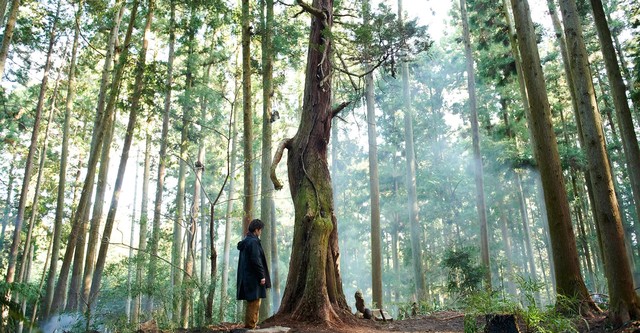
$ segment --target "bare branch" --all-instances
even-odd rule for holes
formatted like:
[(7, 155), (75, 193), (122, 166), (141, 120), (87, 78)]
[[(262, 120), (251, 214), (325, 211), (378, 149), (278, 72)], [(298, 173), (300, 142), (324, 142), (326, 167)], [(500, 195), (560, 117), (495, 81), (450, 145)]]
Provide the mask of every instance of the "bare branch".
[(276, 173), (276, 169), (278, 165), (282, 158), (283, 154), (285, 148), (290, 148), (292, 140), (291, 138), (287, 138), (281, 142), (277, 149), (273, 159), (270, 171), (270, 177), (273, 183), (276, 190), (280, 190), (283, 188), (283, 184), (278, 180)]
[(351, 104), (351, 101), (346, 101), (348, 102), (343, 102), (335, 108), (332, 111), (332, 118), (337, 116), (342, 110)]

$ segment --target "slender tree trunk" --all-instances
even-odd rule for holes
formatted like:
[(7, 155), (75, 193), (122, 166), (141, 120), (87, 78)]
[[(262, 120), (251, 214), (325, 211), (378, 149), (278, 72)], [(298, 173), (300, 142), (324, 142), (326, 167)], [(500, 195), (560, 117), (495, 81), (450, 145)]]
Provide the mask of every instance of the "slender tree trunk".
[[(73, 257), (75, 253), (75, 249), (78, 236), (86, 232), (83, 230), (88, 213), (91, 197), (93, 193), (93, 186), (96, 168), (99, 158), (99, 152), (106, 129), (104, 125), (106, 116), (103, 111), (105, 100), (107, 82), (111, 66), (111, 59), (116, 41), (117, 37), (117, 32), (120, 20), (124, 12), (124, 7), (122, 1), (118, 1), (115, 5), (119, 10), (113, 27), (110, 34), (110, 39), (107, 48), (107, 55), (102, 75), (100, 92), (94, 126), (94, 132), (92, 137), (91, 146), (87, 168), (87, 173), (84, 180), (79, 201), (72, 219), (72, 225), (67, 244), (67, 246), (60, 271), (60, 275), (57, 282), (52, 302), (50, 314), (60, 311), (64, 307), (66, 300), (67, 283)], [(125, 47), (123, 51), (120, 55), (120, 59), (114, 75), (114, 82), (113, 87), (117, 86), (116, 82), (122, 78), (124, 69), (123, 66), (128, 54), (128, 48)], [(115, 105), (117, 89), (112, 89), (109, 99), (108, 104)], [(125, 37), (125, 45), (128, 45), (133, 27), (130, 23), (127, 33), (128, 39)]]
[[(69, 150), (69, 133), (75, 95), (75, 76), (80, 26), (76, 23), (75, 28), (71, 57), (68, 76), (68, 83), (65, 108), (64, 121), (62, 130), (63, 134), (61, 149), (60, 165), (55, 217), (53, 231), (51, 256), (50, 265), (47, 274), (45, 293), (42, 303), (42, 318), (48, 318), (50, 312), (53, 295), (53, 290), (57, 271), (63, 221), (65, 204), (64, 202), (65, 198), (66, 178)], [(79, 22), (83, 12), (83, 0), (78, 2), (78, 8), (75, 16), (76, 22)]]
[(470, 120), (472, 129), (472, 133), (474, 164), (474, 170), (476, 189), (476, 206), (478, 214), (480, 226), (481, 249), (482, 255), (482, 263), (485, 268), (485, 288), (491, 291), (491, 272), (489, 254), (488, 232), (486, 216), (486, 208), (484, 192), (483, 167), (482, 156), (480, 150), (479, 131), (477, 107), (476, 96), (474, 63), (471, 46), (471, 42), (466, 4), (466, 0), (460, 0), (465, 50), (467, 69), (467, 79), (469, 98)]
[(150, 130), (151, 126), (151, 121), (149, 118), (146, 128), (146, 138), (144, 158), (143, 177), (141, 199), (141, 205), (140, 226), (138, 246), (138, 251), (136, 263), (136, 273), (133, 306), (131, 320), (132, 323), (137, 324), (140, 322), (140, 315), (142, 300), (143, 272), (144, 267), (147, 260), (146, 250), (147, 246), (148, 212), (149, 182), (150, 178), (151, 156), (151, 150), (152, 142)]
[(0, 25), (4, 25), (5, 14), (6, 12), (6, 8), (8, 4), (8, 0), (0, 0)]
[[(537, 271), (534, 259), (535, 255), (533, 251), (530, 226), (531, 222), (528, 215), (526, 200), (522, 186), (521, 176), (516, 172), (516, 189), (518, 193), (518, 201), (522, 224), (522, 228), (524, 237), (524, 244), (527, 256), (526, 260), (529, 266), (530, 275), (533, 280), (536, 281), (538, 280)], [(539, 295), (537, 295), (538, 301), (539, 299)]]
[(569, 58), (578, 101), (579, 120), (581, 124), (583, 140), (586, 144), (584, 148), (587, 158), (589, 171), (594, 192), (598, 225), (600, 230), (605, 262), (605, 267), (611, 302), (610, 314), (612, 321), (616, 324), (621, 324), (630, 320), (640, 318), (640, 308), (634, 289), (633, 280), (625, 247), (621, 219), (616, 196), (613, 190), (613, 182), (603, 137), (601, 122), (588, 63), (588, 57), (582, 34), (577, 8), (574, 0), (560, 0), (560, 7), (562, 14)]
[(183, 265), (182, 261), (183, 249), (183, 231), (186, 188), (186, 177), (189, 142), (189, 132), (191, 125), (193, 108), (190, 104), (192, 98), (194, 81), (193, 74), (193, 47), (195, 32), (193, 27), (191, 27), (195, 18), (194, 9), (191, 8), (189, 29), (186, 31), (188, 48), (186, 73), (185, 78), (185, 92), (186, 96), (183, 108), (182, 126), (180, 144), (180, 157), (178, 179), (178, 186), (176, 198), (176, 208), (173, 229), (173, 239), (171, 255), (172, 273), (171, 272), (172, 304), (172, 315), (175, 322), (181, 323), (180, 315), (182, 295), (180, 291), (183, 286), (182, 273), (180, 269)]
[[(264, 6), (261, 12), (263, 17), (262, 53), (263, 73), (263, 104), (262, 127), (262, 148), (261, 171), (261, 194), (260, 213), (261, 219), (265, 224), (266, 232), (262, 234), (261, 239), (262, 245), (265, 250), (265, 255), (268, 263), (272, 263), (272, 242), (276, 242), (272, 237), (272, 231), (275, 227), (272, 211), (273, 193), (274, 189), (273, 184), (270, 180), (270, 168), (272, 160), (272, 123), (276, 120), (272, 118), (272, 97), (274, 93), (273, 88), (273, 62), (274, 54), (272, 43), (274, 7), (273, 0), (265, 0), (262, 2)], [(260, 318), (266, 318), (270, 316), (272, 312), (271, 305), (273, 290), (267, 289), (267, 300), (261, 303), (260, 312)]]
[[(82, 298), (86, 300), (89, 296), (92, 282), (92, 276), (94, 272), (100, 236), (100, 228), (103, 218), (109, 170), (111, 162), (111, 145), (113, 140), (115, 128), (115, 110), (105, 110), (106, 114), (109, 115), (105, 120), (106, 133), (101, 149), (100, 167), (99, 168), (92, 214), (90, 221), (86, 254), (84, 269), (82, 273)], [(72, 279), (71, 286), (77, 285), (76, 279)], [(73, 299), (70, 294), (69, 303), (71, 303)], [(85, 233), (81, 233), (81, 237), (86, 237)], [(74, 273), (77, 265), (74, 262)], [(77, 248), (82, 245), (79, 241)], [(112, 89), (119, 89), (119, 87), (112, 87)]]
[[(0, 253), (4, 253), (4, 243), (6, 227), (9, 222), (11, 212), (12, 208), (13, 189), (15, 177), (14, 173), (16, 162), (17, 157), (17, 153), (14, 152), (10, 163), (8, 175), (7, 186), (7, 194), (4, 206), (2, 220), (2, 229), (0, 235)], [(0, 264), (3, 264), (1, 256), (0, 258)]]
[[(410, 229), (414, 279), (416, 296), (418, 300), (422, 300), (426, 295), (426, 285), (422, 261), (422, 251), (420, 237), (420, 227), (416, 185), (416, 167), (414, 147), (413, 126), (413, 112), (411, 104), (411, 96), (409, 88), (409, 75), (408, 62), (403, 59), (402, 64), (403, 96), (405, 149), (406, 163), (406, 182), (408, 199), (409, 221)], [(401, 23), (403, 22), (402, 0), (398, 0), (398, 16)]]
[[(200, 142), (199, 147), (198, 158), (195, 167), (195, 178), (193, 199), (189, 214), (189, 221), (186, 228), (187, 236), (186, 253), (183, 277), (184, 288), (181, 304), (181, 328), (189, 328), (189, 320), (193, 298), (192, 296), (194, 281), (195, 243), (200, 200), (202, 178), (205, 162), (204, 164), (205, 153), (204, 142)], [(203, 117), (200, 121), (206, 121)], [(203, 134), (201, 137), (204, 138)]]
[(530, 111), (528, 119), (533, 137), (536, 158), (541, 177), (546, 206), (553, 253), (557, 294), (577, 299), (582, 310), (582, 315), (598, 309), (590, 298), (581, 275), (576, 245), (560, 161), (557, 143), (551, 119), (551, 113), (534, 32), (529, 5), (526, 0), (511, 0), (514, 13), (515, 23), (522, 59), (523, 71), (529, 99)]
[(3, 34), (2, 44), (0, 46), (0, 80), (4, 74), (4, 70), (6, 61), (8, 54), (9, 48), (11, 43), (18, 14), (21, 2), (20, 0), (12, 0), (11, 8)]
[[(224, 321), (225, 317), (228, 298), (227, 292), (228, 286), (230, 259), (230, 249), (232, 222), (232, 215), (234, 201), (233, 197), (235, 184), (235, 173), (237, 161), (237, 149), (238, 143), (237, 132), (237, 112), (235, 112), (237, 107), (236, 98), (231, 105), (232, 120), (231, 123), (232, 128), (231, 131), (230, 166), (229, 183), (227, 189), (227, 201), (225, 219), (225, 233), (223, 255), (223, 263), (220, 299), (220, 321)], [(234, 96), (237, 96), (240, 89), (240, 75), (239, 66), (236, 66)]]
[[(51, 254), (53, 242), (53, 238), (51, 238), (49, 242), (48, 249), (47, 249), (45, 262), (43, 266), (43, 271), (41, 277), (40, 283), (38, 289), (38, 294), (41, 294), (44, 284), (46, 276), (47, 276), (46, 271), (48, 269), (49, 263), (51, 259)], [(36, 298), (36, 300), (32, 308), (32, 314), (30, 320), (29, 331), (27, 332), (31, 333), (34, 325), (36, 321), (36, 317), (38, 313), (38, 309), (40, 298)]]
[[(9, 257), (6, 278), (6, 283), (10, 284), (14, 281), (19, 248), (21, 241), (21, 234), (28, 194), (29, 185), (33, 168), (33, 160), (37, 148), (41, 119), (50, 71), (52, 65), (53, 49), (56, 38), (58, 19), (60, 8), (60, 1), (59, 1), (50, 34), (48, 49), (38, 100), (36, 108), (30, 146), (25, 164), (24, 176), (18, 206), (15, 223), (12, 245), (9, 251)], [(6, 54), (2, 54), (7, 37), (9, 33), (9, 22), (5, 31), (5, 36), (3, 42), (3, 48), (0, 52), (0, 77), (3, 72), (4, 61), (6, 58)], [(19, 1), (15, 0), (14, 4), (15, 8), (19, 5)]]
[(137, 204), (138, 187), (139, 177), (139, 170), (138, 166), (139, 160), (139, 149), (136, 155), (136, 160), (135, 164), (136, 168), (135, 173), (133, 200), (131, 212), (131, 222), (129, 246), (129, 253), (128, 258), (129, 260), (127, 268), (128, 273), (127, 276), (127, 297), (126, 308), (125, 310), (128, 322), (130, 325), (132, 323), (137, 324), (137, 320), (132, 320), (132, 314), (131, 310), (133, 298), (132, 294), (134, 254), (133, 252), (134, 248), (134, 238), (136, 219), (135, 212), (135, 208)]
[(278, 241), (277, 243), (277, 220), (275, 204), (274, 200), (272, 199), (269, 204), (271, 205), (271, 211), (270, 209), (272, 225), (271, 232), (271, 265), (270, 269), (272, 286), (271, 291), (273, 307), (274, 311), (278, 311), (280, 304), (281, 296), (280, 289), (279, 266)]
[[(110, 164), (111, 143), (113, 139), (115, 127), (115, 103), (108, 104), (110, 108), (105, 109), (105, 98), (107, 90), (108, 72), (103, 71), (102, 83), (99, 97), (96, 121), (96, 127), (99, 125), (100, 115), (105, 115), (101, 122), (105, 132), (101, 146), (100, 165), (98, 173), (93, 210), (90, 222), (88, 240), (86, 251), (86, 260), (83, 252), (85, 232), (80, 233), (76, 248), (77, 253), (75, 257), (80, 259), (74, 263), (67, 308), (70, 311), (77, 308), (76, 301), (78, 297), (79, 276), (82, 274), (82, 284), (81, 297), (85, 302), (89, 299), (90, 289), (92, 282), (92, 277), (95, 267), (96, 255), (100, 234), (100, 227), (102, 223), (107, 187), (107, 180)], [(117, 36), (121, 16), (117, 18), (118, 24), (113, 28), (114, 48), (117, 48)], [(111, 88), (113, 90), (119, 91), (120, 87), (120, 83), (115, 81), (115, 75), (118, 73), (113, 73), (113, 84)], [(105, 61), (111, 62), (112, 55), (108, 54)], [(85, 308), (86, 304), (81, 305)], [(96, 135), (94, 132), (94, 141)], [(115, 49), (111, 52), (115, 53)]]
[(252, 131), (253, 123), (252, 117), (251, 84), (251, 70), (250, 47), (251, 27), (250, 4), (250, 0), (242, 0), (242, 63), (243, 111), (243, 143), (244, 159), (243, 163), (244, 167), (243, 220), (243, 236), (247, 232), (249, 224), (253, 217), (253, 154), (252, 150), (253, 140), (253, 135)]
[(513, 256), (511, 244), (511, 237), (509, 236), (508, 225), (507, 226), (508, 220), (504, 212), (503, 211), (500, 215), (501, 232), (503, 240), (505, 255), (507, 259), (507, 263), (508, 281), (507, 287), (509, 291), (509, 294), (513, 295), (517, 294), (515, 286), (513, 282), (515, 275), (512, 262)]
[[(122, 153), (114, 186), (114, 190), (103, 233), (100, 247), (92, 280), (91, 288), (88, 305), (90, 307), (94, 306), (99, 292), (107, 254), (113, 226), (118, 206), (121, 189), (130, 149), (133, 138), (133, 132), (136, 125), (136, 121), (139, 110), (139, 103), (144, 85), (142, 81), (145, 67), (146, 53), (148, 45), (148, 36), (150, 32), (150, 27), (153, 15), (153, 0), (149, 0), (148, 5), (148, 9), (143, 40), (143, 46), (140, 51), (135, 72), (136, 72), (133, 95), (131, 99), (131, 104), (129, 118), (122, 150)], [(134, 0), (130, 17), (130, 30), (134, 25), (138, 7), (138, 0)], [(128, 29), (125, 41), (130, 38)], [(124, 69), (124, 63), (118, 63), (120, 67), (121, 64)], [(126, 41), (124, 45), (130, 45)], [(114, 96), (113, 91), (110, 100)], [(128, 52), (123, 51), (123, 54)]]
[(144, 307), (144, 312), (152, 316), (154, 304), (155, 286), (157, 271), (157, 258), (159, 249), (160, 233), (160, 226), (162, 211), (164, 184), (164, 179), (166, 171), (166, 164), (167, 142), (169, 122), (169, 115), (171, 107), (171, 100), (173, 80), (173, 65), (175, 54), (174, 50), (176, 37), (175, 34), (175, 1), (170, 0), (169, 42), (169, 51), (167, 64), (166, 89), (164, 104), (162, 127), (160, 142), (160, 148), (158, 160), (158, 170), (156, 182), (156, 190), (154, 204), (154, 212), (152, 226), (151, 238), (149, 242), (149, 265), (146, 284), (146, 288), (149, 295)]
[[(51, 106), (49, 112), (47, 124), (45, 128), (44, 136), (40, 153), (37, 179), (35, 188), (31, 214), (23, 251), (22, 258), (27, 258), (28, 262), (23, 262), (20, 266), (17, 282), (28, 283), (31, 274), (30, 270), (32, 265), (34, 255), (35, 247), (32, 241), (33, 232), (37, 217), (39, 214), (39, 206), (40, 192), (44, 170), (48, 147), (49, 131), (53, 119), (60, 78), (60, 73), (58, 73), (51, 100)], [(25, 313), (26, 307), (26, 297), (20, 297), (22, 300), (22, 312)], [(20, 325), (20, 332), (22, 329), (22, 322)]]
[[(369, 179), (371, 210), (371, 243), (372, 301), (375, 308), (383, 308), (382, 285), (381, 237), (380, 216), (380, 191), (378, 165), (377, 140), (377, 134), (375, 112), (374, 79), (371, 67), (367, 66), (366, 71), (372, 72), (365, 76), (366, 91), (365, 93), (367, 113), (369, 159)], [(368, 0), (363, 2), (363, 25), (369, 26), (370, 14), (370, 4)]]
[(626, 92), (626, 87), (624, 83), (607, 21), (601, 0), (590, 0), (603, 57), (610, 86), (610, 90), (616, 110), (616, 116), (620, 130), (626, 163), (635, 204), (636, 216), (640, 217), (640, 151), (628, 102)]
[[(183, 329), (188, 327), (189, 320), (193, 298), (194, 272), (197, 223), (199, 215), (200, 204), (202, 192), (202, 176), (205, 169), (205, 144), (204, 139), (206, 136), (203, 129), (201, 132), (197, 160), (194, 166), (195, 174), (195, 178), (193, 199), (189, 214), (189, 221), (187, 225), (187, 244), (184, 273), (183, 277), (184, 285), (184, 290), (181, 311), (182, 325)], [(200, 122), (206, 123), (206, 103), (201, 99), (201, 109)], [(208, 84), (209, 70), (209, 65), (205, 73), (204, 85)], [(202, 234), (202, 238), (205, 239), (205, 234)], [(204, 279), (199, 283), (204, 284)]]

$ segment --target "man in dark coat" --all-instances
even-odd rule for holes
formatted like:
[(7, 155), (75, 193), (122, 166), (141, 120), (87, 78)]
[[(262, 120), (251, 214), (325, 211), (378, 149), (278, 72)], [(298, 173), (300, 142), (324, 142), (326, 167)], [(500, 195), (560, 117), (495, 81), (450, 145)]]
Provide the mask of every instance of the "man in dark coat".
[(245, 328), (254, 329), (258, 321), (258, 314), (261, 298), (266, 298), (266, 289), (271, 287), (271, 282), (265, 255), (260, 242), (259, 238), (264, 227), (264, 223), (258, 219), (254, 219), (249, 225), (247, 234), (243, 240), (238, 243), (237, 247), (240, 252), (237, 273), (237, 300), (247, 300), (245, 319)]

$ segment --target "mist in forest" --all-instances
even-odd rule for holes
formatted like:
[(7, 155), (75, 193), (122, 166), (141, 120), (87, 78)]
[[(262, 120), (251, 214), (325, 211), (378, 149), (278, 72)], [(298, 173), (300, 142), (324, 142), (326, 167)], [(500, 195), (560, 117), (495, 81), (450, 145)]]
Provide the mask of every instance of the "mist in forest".
[[(136, 330), (141, 322), (154, 319), (161, 328), (193, 327), (216, 323), (237, 323), (243, 320), (243, 303), (236, 301), (238, 253), (245, 215), (270, 221), (262, 236), (274, 285), (263, 304), (267, 316), (278, 312), (289, 274), (294, 245), (295, 212), (289, 185), (287, 149), (274, 173), (285, 185), (279, 192), (262, 183), (263, 155), (273, 158), (279, 146), (299, 131), (305, 95), (309, 15), (295, 5), (276, 4), (272, 49), (261, 44), (268, 39), (261, 6), (253, 9), (249, 27), (243, 30), (235, 3), (158, 2), (153, 18), (150, 3), (134, 11), (129, 2), (75, 4), (42, 0), (21, 4), (14, 0), (18, 13), (0, 16), (0, 27), (9, 26), (17, 15), (16, 31), (0, 70), (0, 273), (6, 276), (0, 287), (10, 306), (0, 323), (16, 326), (33, 318), (44, 332), (78, 329), (88, 320), (91, 327), (106, 331)], [(333, 212), (337, 220), (340, 274), (344, 296), (352, 312), (356, 311), (354, 293), (362, 291), (367, 308), (383, 307), (397, 320), (441, 310), (474, 311), (472, 302), (484, 298), (523, 309), (546, 309), (561, 299), (556, 292), (550, 225), (538, 166), (524, 87), (510, 37), (514, 10), (481, 0), (465, 0), (469, 11), (471, 72), (468, 65), (459, 3), (405, 0), (406, 21), (398, 20), (396, 2), (372, 1), (372, 26), (364, 26), (360, 1), (342, 4), (332, 34), (331, 107), (345, 106), (334, 115), (326, 152), (333, 190)], [(596, 225), (597, 212), (589, 170), (595, 159), (584, 150), (563, 57), (547, 1), (530, 0), (552, 124), (559, 151), (558, 179), (563, 179), (579, 263), (588, 298), (606, 302), (611, 284), (602, 243), (626, 244), (632, 278), (640, 280), (639, 192), (634, 191), (634, 168), (628, 166), (629, 132), (640, 132), (636, 121), (622, 130), (612, 91), (590, 8), (580, 8), (597, 104), (602, 120), (603, 145), (618, 207), (624, 239), (604, 240)], [(611, 2), (607, 18), (618, 31), (616, 40), (627, 87), (638, 87), (640, 62), (639, 5), (632, 1)], [(379, 196), (382, 304), (374, 304), (372, 220), (372, 195)], [(252, 80), (251, 105), (243, 104), (241, 32), (251, 45), (246, 70)], [(368, 131), (375, 122), (379, 193), (371, 193)], [(479, 157), (475, 157), (472, 104), (476, 105)], [(273, 199), (273, 217), (259, 216), (270, 194)], [(367, 114), (367, 81), (372, 83), (373, 117)], [(412, 224), (412, 185), (416, 187), (417, 223)], [(482, 216), (486, 216), (488, 249), (483, 248)], [(470, 102), (469, 77), (475, 77), (475, 103)], [(408, 141), (406, 116), (410, 113), (413, 142)], [(621, 91), (623, 97), (637, 98), (638, 91)], [(263, 78), (270, 68), (267, 58), (274, 58), (271, 78)], [(271, 138), (271, 153), (262, 152), (267, 138)], [(482, 262), (484, 249), (488, 251), (488, 267)], [(482, 189), (476, 171), (482, 164)], [(245, 160), (245, 145), (253, 155)], [(141, 28), (147, 19), (151, 30)]]

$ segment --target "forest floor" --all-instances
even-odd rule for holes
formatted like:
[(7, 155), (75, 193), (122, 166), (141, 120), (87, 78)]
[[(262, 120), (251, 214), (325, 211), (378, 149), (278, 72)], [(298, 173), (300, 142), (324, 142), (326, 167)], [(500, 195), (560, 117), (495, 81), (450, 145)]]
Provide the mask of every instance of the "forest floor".
[[(278, 326), (291, 328), (288, 333), (306, 332), (315, 333), (370, 333), (420, 332), (439, 333), (464, 333), (464, 314), (459, 312), (443, 311), (424, 316), (389, 322), (379, 322), (361, 319), (350, 323), (328, 328), (323, 328), (316, 325), (296, 322), (271, 322), (262, 326), (263, 328)], [(640, 333), (640, 321), (631, 322), (619, 328), (611, 328), (604, 315), (576, 322), (579, 332), (602, 333)], [(227, 323), (222, 325), (212, 326), (207, 328), (193, 329), (186, 331), (182, 330), (181, 333), (216, 333), (265, 332), (266, 330), (247, 331), (242, 329), (242, 325), (238, 324)], [(523, 333), (528, 332), (524, 323), (519, 322), (519, 330)], [(478, 318), (478, 323), (481, 323), (482, 318)]]

